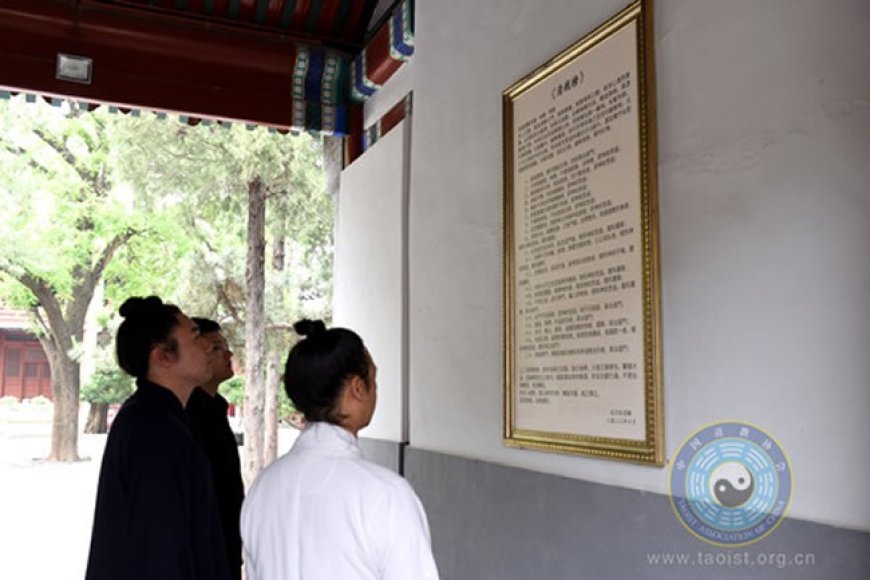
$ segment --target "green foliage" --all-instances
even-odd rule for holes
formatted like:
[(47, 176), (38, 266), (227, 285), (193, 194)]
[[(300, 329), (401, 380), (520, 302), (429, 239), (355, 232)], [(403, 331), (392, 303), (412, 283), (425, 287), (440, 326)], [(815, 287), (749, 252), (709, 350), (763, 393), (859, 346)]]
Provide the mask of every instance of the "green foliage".
[(146, 113), (118, 133), (118, 150), (126, 153), (118, 162), (120, 174), (137, 192), (144, 202), (171, 207), (189, 241), (185, 253), (177, 257), (176, 265), (189, 275), (178, 280), (175, 295), (186, 311), (220, 321), (238, 360), (244, 362), (245, 271), (248, 187), (258, 177), (267, 189), (267, 243), (266, 300), (267, 326), (278, 328), (268, 332), (267, 348), (286, 352), (291, 339), (287, 324), (303, 316), (329, 318), (331, 303), (332, 239), (334, 210), (331, 197), (325, 193), (321, 142), (307, 134), (283, 135), (260, 128), (250, 130), (237, 124), (229, 128), (217, 125), (186, 126), (173, 122), (152, 122)]
[[(334, 207), (325, 189), (321, 141), (307, 134), (283, 135), (260, 128), (251, 131), (242, 126), (201, 125), (193, 127), (145, 113), (137, 117), (26, 103), (20, 98), (0, 100), (0, 202), (5, 211), (0, 226), (0, 304), (27, 308), (39, 306), (34, 294), (20, 283), (20, 276), (26, 272), (45, 281), (64, 310), (71, 303), (74, 290), (93, 268), (110, 242), (127, 233), (133, 234), (116, 250), (103, 272), (103, 304), (96, 316), (102, 330), (96, 368), (105, 369), (114, 366), (107, 349), (111, 346), (119, 304), (130, 295), (158, 294), (192, 314), (221, 321), (238, 360), (244, 363), (245, 270), (248, 184), (258, 177), (267, 187), (266, 307), (268, 348), (286, 353), (292, 339), (287, 324), (301, 317), (330, 318)], [(86, 401), (121, 400), (121, 383), (100, 370), (86, 389)], [(242, 403), (243, 381), (240, 376), (221, 386), (231, 402)]]
[[(110, 240), (128, 229), (127, 211), (113, 192), (111, 178), (104, 165), (108, 145), (105, 117), (87, 114), (67, 108), (30, 106), (17, 98), (0, 102), (0, 123), (4, 128), (0, 143), (0, 202), (6, 210), (0, 229), (0, 264), (14, 276), (26, 272), (46, 281), (61, 298), (69, 298), (80, 269), (90, 267)], [(24, 293), (13, 291), (8, 298), (15, 303), (33, 303)]]
[(221, 384), (219, 388), (220, 394), (230, 403), (240, 408), (244, 399), (244, 378), (241, 376), (235, 376)]
[(38, 303), (34, 295), (20, 283), (23, 276), (28, 275), (45, 283), (65, 311), (75, 292), (95, 269), (108, 248), (116, 247), (102, 275), (106, 282), (106, 296), (110, 304), (132, 294), (174, 292), (177, 278), (176, 262), (190, 251), (190, 239), (178, 225), (178, 209), (140, 201), (130, 187), (118, 179), (116, 137), (128, 121), (125, 117), (100, 111), (89, 113), (68, 106), (52, 107), (42, 104), (29, 104), (18, 98), (0, 101), (0, 123), (4, 128), (0, 141), (0, 203), (6, 210), (0, 226), (0, 272), (0, 302), (17, 307), (33, 307)]
[(118, 403), (122, 402), (133, 393), (133, 381), (131, 377), (116, 367), (103, 367), (96, 370), (88, 383), (83, 386), (81, 392), (81, 399), (90, 403)]
[(4, 396), (0, 398), (0, 407), (12, 407), (17, 406), (19, 402), (17, 397), (11, 396)]
[[(220, 394), (230, 403), (234, 405), (238, 408), (242, 407), (244, 400), (244, 377), (240, 376), (235, 376), (220, 385), (219, 390)], [(295, 408), (287, 396), (282, 386), (279, 395), (279, 421), (285, 420), (295, 412)]]

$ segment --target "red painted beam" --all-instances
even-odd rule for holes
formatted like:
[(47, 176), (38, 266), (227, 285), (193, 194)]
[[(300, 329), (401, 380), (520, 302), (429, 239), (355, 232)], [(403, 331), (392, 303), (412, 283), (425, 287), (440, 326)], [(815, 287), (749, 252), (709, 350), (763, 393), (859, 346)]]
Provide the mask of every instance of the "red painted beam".
[(317, 33), (328, 34), (332, 27), (333, 23), (337, 16), (342, 0), (324, 0), (321, 7), (321, 12), (317, 21), (315, 29)]
[(291, 22), (291, 28), (298, 30), (304, 30), (308, 13), (310, 9), (310, 0), (297, 0), (294, 13)]
[(54, 62), (34, 60), (0, 51), (0, 69), (5, 71), (0, 80), (0, 86), (8, 90), (21, 90), (56, 97), (100, 102), (125, 107), (164, 111), (207, 118), (262, 124), (279, 128), (289, 128), (291, 124), (291, 84), (289, 79), (264, 78), (260, 75), (255, 77), (237, 77), (236, 81), (221, 85), (190, 81), (179, 78), (162, 77), (151, 74), (139, 74), (126, 70), (96, 69), (92, 85), (83, 85), (54, 80)]
[(348, 135), (344, 140), (345, 151), (344, 152), (344, 167), (349, 165), (362, 154), (363, 113), (363, 106), (354, 104), (349, 108), (349, 126)]
[(357, 0), (352, 2), (342, 33), (343, 38), (350, 40), (360, 40), (355, 37), (366, 10), (366, 2), (362, 0)]
[[(111, 103), (120, 106), (171, 111), (199, 116), (258, 123), (285, 128), (291, 126), (291, 72), (295, 54), (294, 44), (286, 39), (250, 37), (235, 31), (219, 31), (195, 27), (189, 22), (168, 22), (165, 18), (131, 17), (123, 11), (97, 9), (82, 3), (77, 20), (72, 20), (73, 12), (61, 2), (37, 2), (5, 0), (0, 5), (0, 85), (8, 89)], [(92, 57), (94, 62), (92, 85), (83, 85), (55, 80), (55, 60), (58, 51)]]
[(381, 27), (366, 47), (365, 52), (366, 76), (371, 80), (379, 85), (385, 84), (389, 79), (403, 64), (403, 62), (392, 58), (390, 51), (390, 41), (389, 20), (385, 25)]
[(256, 5), (256, 0), (240, 0), (238, 16), (238, 19), (244, 22), (249, 22), (253, 21)]
[[(292, 65), (296, 40), (285, 35), (257, 33), (235, 28), (204, 24), (187, 18), (174, 18), (163, 13), (153, 13), (96, 3), (83, 1), (75, 19), (72, 10), (54, 2), (34, 2), (27, 0), (3, 0), (0, 4), (0, 32), (19, 31), (31, 33), (40, 37), (51, 37), (73, 45), (81, 43), (127, 49), (149, 54), (191, 57), (204, 61), (229, 64), (234, 63), (266, 72), (286, 71)], [(10, 45), (8, 41), (0, 33), (0, 45)], [(39, 47), (26, 47), (28, 51)]]
[(266, 23), (271, 26), (279, 26), (281, 17), (285, 1), (286, 0), (269, 0)]
[[(258, 0), (232, 0), (238, 3), (238, 14), (232, 18), (229, 14), (230, 0), (213, 0), (213, 12), (208, 14), (202, 6), (203, 0), (189, 0), (187, 9), (176, 9), (174, 0), (165, 5), (149, 4), (147, 0), (114, 0), (107, 2), (100, 0), (34, 0), (33, 5), (48, 2), (61, 3), (69, 6), (76, 2), (81, 6), (108, 11), (126, 11), (130, 14), (160, 19), (186, 21), (195, 26), (217, 30), (231, 30), (247, 32), (262, 36), (280, 36), (309, 44), (327, 44), (341, 50), (354, 53), (362, 48), (361, 40), (330, 33), (321, 34), (307, 30), (306, 24), (311, 0), (296, 0), (294, 15), (299, 19), (296, 26), (284, 27), (280, 26), (280, 18), (285, 3), (292, 0), (269, 0), (268, 12), (275, 20), (268, 18), (264, 23), (256, 23), (253, 18)], [(355, 2), (365, 2), (370, 0), (351, 0)], [(10, 0), (19, 4), (22, 0)], [(7, 0), (0, 0), (1, 5)], [(41, 10), (38, 6), (33, 10)]]
[(402, 99), (386, 113), (381, 118), (378, 122), (381, 124), (380, 131), (381, 136), (385, 135), (403, 120), (405, 119), (407, 112), (405, 99)]

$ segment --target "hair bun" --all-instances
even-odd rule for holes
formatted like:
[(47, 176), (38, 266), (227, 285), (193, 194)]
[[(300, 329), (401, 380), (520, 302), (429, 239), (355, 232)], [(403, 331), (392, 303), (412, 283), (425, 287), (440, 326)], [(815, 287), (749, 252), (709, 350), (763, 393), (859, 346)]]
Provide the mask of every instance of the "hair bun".
[(297, 334), (304, 337), (313, 337), (327, 331), (325, 324), (322, 320), (312, 320), (304, 319), (294, 323), (293, 327)]
[(158, 310), (164, 305), (162, 300), (156, 296), (150, 296), (146, 298), (136, 297), (128, 298), (119, 309), (119, 314), (125, 318), (136, 318), (148, 316)]

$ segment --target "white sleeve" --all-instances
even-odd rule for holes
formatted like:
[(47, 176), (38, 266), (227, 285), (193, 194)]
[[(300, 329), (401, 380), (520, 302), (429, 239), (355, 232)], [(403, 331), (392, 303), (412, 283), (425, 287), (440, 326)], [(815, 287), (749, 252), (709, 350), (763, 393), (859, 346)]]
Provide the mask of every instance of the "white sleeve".
[(253, 509), (251, 505), (253, 501), (251, 493), (254, 488), (249, 491), (248, 495), (244, 500), (240, 516), (240, 530), (243, 541), (243, 557), (246, 580), (258, 580), (259, 576), (256, 569), (255, 558), (251, 550), (252, 539), (253, 533), (251, 523), (251, 510)]
[(245, 576), (246, 580), (259, 580), (260, 577), (258, 573), (256, 568), (255, 559), (252, 554), (248, 551), (243, 549), (244, 557), (244, 562)]
[(436, 564), (432, 555), (429, 528), (424, 508), (409, 484), (403, 479), (399, 479), (392, 488), (387, 503), (386, 523), (386, 543), (383, 564), (382, 580), (438, 580), (439, 576)]

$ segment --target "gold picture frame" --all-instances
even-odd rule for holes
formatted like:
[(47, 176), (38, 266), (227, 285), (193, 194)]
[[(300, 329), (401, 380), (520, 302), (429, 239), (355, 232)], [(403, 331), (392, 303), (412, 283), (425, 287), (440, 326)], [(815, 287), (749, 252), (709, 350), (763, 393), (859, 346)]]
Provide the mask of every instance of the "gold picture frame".
[(664, 465), (662, 365), (660, 307), (654, 43), (651, 0), (638, 0), (503, 92), (504, 216), (504, 441), (507, 446), (579, 454), (660, 466)]

